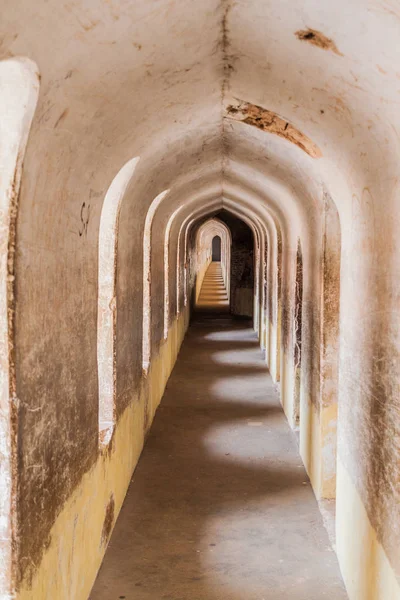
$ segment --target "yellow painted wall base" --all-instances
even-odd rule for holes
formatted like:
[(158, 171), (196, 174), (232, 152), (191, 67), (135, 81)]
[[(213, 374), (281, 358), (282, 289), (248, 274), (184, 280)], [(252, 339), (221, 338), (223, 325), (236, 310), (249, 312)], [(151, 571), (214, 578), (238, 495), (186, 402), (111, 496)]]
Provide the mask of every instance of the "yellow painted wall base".
[(281, 350), (281, 403), (285, 414), (291, 428), (295, 429), (296, 425), (295, 421), (294, 398), (294, 387), (295, 383), (294, 378), (294, 370), (293, 359), (287, 355), (283, 348)]
[(302, 399), (300, 425), (300, 451), (317, 499), (322, 500), (336, 497), (336, 550), (343, 577), (350, 600), (400, 600), (400, 584), (383, 548), (377, 538), (376, 533), (370, 522), (362, 501), (356, 488), (340, 459), (335, 460), (336, 452), (336, 441), (331, 438), (336, 435), (337, 406), (322, 407), (321, 412), (312, 404)]
[(320, 422), (318, 412), (315, 406), (301, 396), (300, 417), (300, 454), (308, 474), (315, 494), (318, 500), (320, 498), (321, 478), (321, 471), (320, 467), (321, 461), (321, 441)]
[(112, 494), (115, 504), (114, 525), (128, 488), (135, 467), (142, 451), (144, 440), (145, 411), (147, 406), (150, 425), (161, 399), (169, 376), (172, 370), (189, 322), (189, 312), (186, 308), (171, 326), (167, 340), (163, 343), (157, 356), (152, 360), (148, 374), (140, 390), (125, 411), (117, 424), (112, 452), (102, 452), (93, 468), (85, 475), (59, 515), (51, 531), (51, 542), (43, 557), (31, 584), (24, 583), (16, 596), (16, 600), (87, 600), (103, 558), (106, 548), (106, 542), (102, 542), (102, 533), (106, 510)]
[(319, 497), (325, 499), (332, 499), (336, 498), (336, 469), (337, 447), (337, 424), (338, 408), (336, 402), (328, 406), (323, 406), (321, 410), (320, 417), (321, 449), (321, 457), (320, 461), (321, 469), (321, 473), (320, 492)]
[(279, 382), (278, 368), (279, 358), (278, 360), (277, 343), (277, 330), (276, 325), (273, 324), (272, 321), (268, 320), (267, 330), (268, 332), (266, 340), (267, 349), (266, 354), (266, 361), (272, 378), (274, 382)]
[(311, 482), (315, 494), (318, 500), (329, 499), (334, 499), (336, 494), (336, 438), (337, 404), (320, 408), (313, 405), (302, 397), (300, 411), (300, 453)]
[(400, 586), (395, 574), (370, 522), (359, 494), (340, 458), (337, 459), (337, 499), (336, 522), (336, 538), (337, 554), (345, 583), (350, 600), (400, 600)]
[(211, 255), (197, 272), (196, 276), (195, 289), (195, 303), (197, 304), (200, 295), (201, 289), (205, 275), (208, 269), (208, 268), (212, 261), (211, 257)]

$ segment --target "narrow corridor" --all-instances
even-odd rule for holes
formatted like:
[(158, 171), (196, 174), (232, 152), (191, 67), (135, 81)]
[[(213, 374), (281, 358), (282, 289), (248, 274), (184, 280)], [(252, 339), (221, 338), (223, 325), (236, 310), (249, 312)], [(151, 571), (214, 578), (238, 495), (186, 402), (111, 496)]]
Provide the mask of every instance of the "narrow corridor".
[(216, 309), (221, 310), (227, 310), (229, 307), (229, 302), (225, 285), (223, 278), (222, 270), (220, 262), (214, 261), (216, 262), (211, 262), (204, 277), (199, 297), (197, 304), (197, 308), (204, 310), (212, 310)]
[(1, 13), (0, 110), (0, 600), (335, 600), (400, 600), (400, 0), (314, 0), (94, 1), (4, 0)]
[(196, 318), (189, 329), (134, 475), (91, 596), (92, 600), (317, 600), (324, 598), (338, 600), (347, 598), (340, 575), (336, 557), (330, 546), (313, 493), (298, 453), (295, 436), (291, 431), (279, 404), (278, 395), (266, 368), (256, 337), (249, 322), (235, 322), (227, 314)]

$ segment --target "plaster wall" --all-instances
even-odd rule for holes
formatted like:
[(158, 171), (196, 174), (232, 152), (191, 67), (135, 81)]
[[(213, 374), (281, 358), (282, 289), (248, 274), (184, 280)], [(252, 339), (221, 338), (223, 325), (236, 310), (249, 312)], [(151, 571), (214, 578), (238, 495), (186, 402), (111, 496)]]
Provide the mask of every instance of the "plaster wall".
[(186, 331), (189, 319), (189, 311), (186, 307), (178, 318), (171, 325), (168, 337), (154, 357), (147, 375), (136, 394), (119, 418), (110, 447), (101, 453), (93, 466), (84, 476), (58, 515), (50, 531), (49, 541), (38, 568), (32, 578), (23, 582), (16, 596), (20, 600), (27, 600), (32, 598), (66, 600), (86, 600), (96, 577), (116, 520), (142, 449), (147, 431), (151, 424)]

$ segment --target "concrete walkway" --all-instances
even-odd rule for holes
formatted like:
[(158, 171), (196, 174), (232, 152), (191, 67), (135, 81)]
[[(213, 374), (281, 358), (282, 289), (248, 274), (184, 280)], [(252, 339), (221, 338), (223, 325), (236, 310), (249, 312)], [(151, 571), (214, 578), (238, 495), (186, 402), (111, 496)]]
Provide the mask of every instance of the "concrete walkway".
[(208, 314), (192, 324), (169, 382), (129, 490), (91, 596), (92, 600), (341, 600), (347, 598), (340, 575), (336, 557), (330, 546), (317, 505), (299, 456), (295, 439), (282, 412), (274, 386), (266, 368), (254, 333), (248, 324), (231, 320), (228, 315), (214, 318)]

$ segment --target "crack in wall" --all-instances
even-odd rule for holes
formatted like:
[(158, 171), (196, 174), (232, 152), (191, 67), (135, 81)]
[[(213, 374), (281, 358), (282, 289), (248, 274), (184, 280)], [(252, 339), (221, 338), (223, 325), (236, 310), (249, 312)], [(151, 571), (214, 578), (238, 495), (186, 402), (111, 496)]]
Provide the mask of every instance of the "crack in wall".
[(234, 63), (235, 57), (231, 52), (231, 43), (229, 37), (229, 29), (228, 24), (229, 14), (233, 6), (232, 0), (221, 0), (220, 7), (222, 14), (220, 27), (221, 31), (220, 33), (221, 37), (220, 45), (222, 58), (222, 74), (221, 97), (221, 126), (220, 130), (221, 136), (221, 183), (222, 197), (224, 190), (224, 179), (228, 160), (229, 150), (225, 127), (224, 108), (226, 94), (230, 87), (230, 82), (231, 74), (234, 70)]

